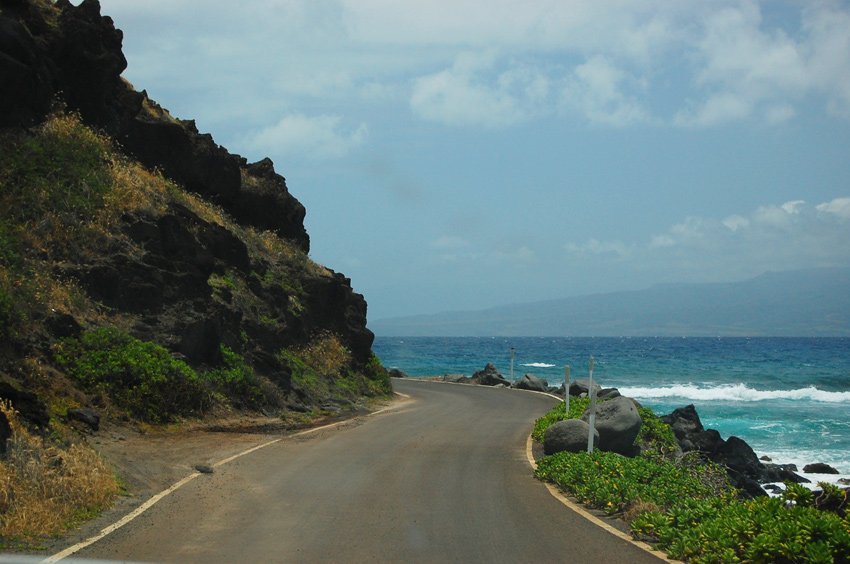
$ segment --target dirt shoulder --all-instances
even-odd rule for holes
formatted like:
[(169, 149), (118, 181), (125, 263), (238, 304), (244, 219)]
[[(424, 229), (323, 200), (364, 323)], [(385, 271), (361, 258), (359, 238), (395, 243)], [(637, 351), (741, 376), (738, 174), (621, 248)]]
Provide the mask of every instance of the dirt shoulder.
[(99, 533), (104, 528), (115, 522), (149, 499), (195, 471), (197, 466), (211, 466), (217, 462), (278, 437), (339, 421), (354, 419), (382, 408), (398, 400), (387, 400), (373, 404), (369, 408), (314, 419), (307, 424), (303, 421), (286, 421), (278, 417), (230, 415), (183, 423), (169, 428), (146, 428), (128, 424), (105, 424), (100, 430), (85, 437), (86, 442), (96, 450), (115, 468), (125, 490), (110, 508), (94, 519), (67, 533), (64, 537), (45, 542), (38, 552), (44, 554), (54, 553)]

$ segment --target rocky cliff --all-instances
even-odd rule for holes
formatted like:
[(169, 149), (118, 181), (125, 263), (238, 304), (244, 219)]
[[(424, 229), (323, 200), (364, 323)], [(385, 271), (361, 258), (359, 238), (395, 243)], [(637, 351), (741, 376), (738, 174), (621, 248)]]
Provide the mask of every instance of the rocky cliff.
[[(84, 0), (77, 8), (65, 0), (0, 0), (0, 284), (0, 318), (4, 343), (0, 352), (0, 382), (6, 382), (7, 396), (43, 395), (52, 417), (61, 416), (62, 406), (110, 406), (110, 398), (102, 398), (103, 383), (87, 383), (82, 365), (93, 354), (80, 343), (104, 326), (120, 332), (124, 356), (132, 342), (162, 347), (197, 374), (247, 373), (280, 391), (266, 393), (261, 403), (301, 409), (340, 397), (334, 390), (334, 380), (365, 374), (355, 392), (370, 393), (385, 387), (371, 351), (373, 335), (366, 327), (366, 301), (352, 290), (349, 279), (309, 260), (309, 239), (303, 224), (305, 211), (268, 158), (254, 164), (216, 144), (211, 135), (200, 133), (192, 121), (178, 119), (123, 79), (122, 32), (102, 13), (97, 0)], [(135, 361), (126, 361), (118, 371), (126, 375)], [(68, 381), (75, 392), (66, 392), (59, 383)], [(335, 362), (322, 364), (336, 350)]]

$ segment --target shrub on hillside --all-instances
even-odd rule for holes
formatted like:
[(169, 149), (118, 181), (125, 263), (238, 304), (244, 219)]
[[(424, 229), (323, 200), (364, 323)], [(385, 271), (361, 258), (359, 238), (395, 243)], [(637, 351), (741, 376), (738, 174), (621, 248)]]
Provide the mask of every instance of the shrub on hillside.
[(210, 401), (209, 395), (197, 373), (186, 363), (171, 356), (167, 349), (154, 343), (142, 341), (113, 328), (99, 328), (84, 333), (80, 339), (66, 338), (57, 345), (55, 355), (57, 362), (88, 391), (105, 393), (118, 405), (140, 420), (156, 423), (168, 422), (179, 416), (199, 414)]

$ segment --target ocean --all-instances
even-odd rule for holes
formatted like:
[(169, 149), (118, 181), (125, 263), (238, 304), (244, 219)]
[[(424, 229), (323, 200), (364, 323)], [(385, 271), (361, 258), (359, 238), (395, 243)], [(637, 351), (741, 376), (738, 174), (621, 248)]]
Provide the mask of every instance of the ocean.
[(397, 368), (414, 377), (460, 374), (470, 376), (491, 361), (506, 378), (510, 378), (511, 348), (514, 352), (514, 379), (518, 379), (527, 373), (546, 379), (551, 386), (563, 384), (565, 364), (571, 366), (571, 379), (588, 377), (589, 357), (594, 356), (594, 379), (604, 387), (614, 387), (662, 415), (688, 404), (694, 404), (705, 427), (716, 429), (724, 439), (734, 435), (746, 440), (759, 456), (767, 455), (776, 463), (794, 463), (801, 470), (808, 463), (824, 462), (839, 470), (841, 475), (804, 475), (814, 481), (823, 480), (834, 483), (840, 477), (850, 478), (850, 338), (681, 338), (657, 337), (602, 338), (481, 338), (377, 337), (372, 348), (387, 368)]

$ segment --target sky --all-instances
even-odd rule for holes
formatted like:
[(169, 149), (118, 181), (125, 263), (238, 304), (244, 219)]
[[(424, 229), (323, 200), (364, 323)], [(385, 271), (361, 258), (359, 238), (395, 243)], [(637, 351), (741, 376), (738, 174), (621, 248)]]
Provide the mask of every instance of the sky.
[(306, 207), (312, 259), (349, 276), (369, 305), (369, 319), (457, 310), (648, 287), (656, 283), (737, 281), (769, 271), (850, 265), (850, 1), (664, 0), (264, 0), (101, 0), (102, 10), (124, 31), (125, 77), (177, 117), (194, 120), (220, 144), (252, 161), (269, 156), (293, 193)]

